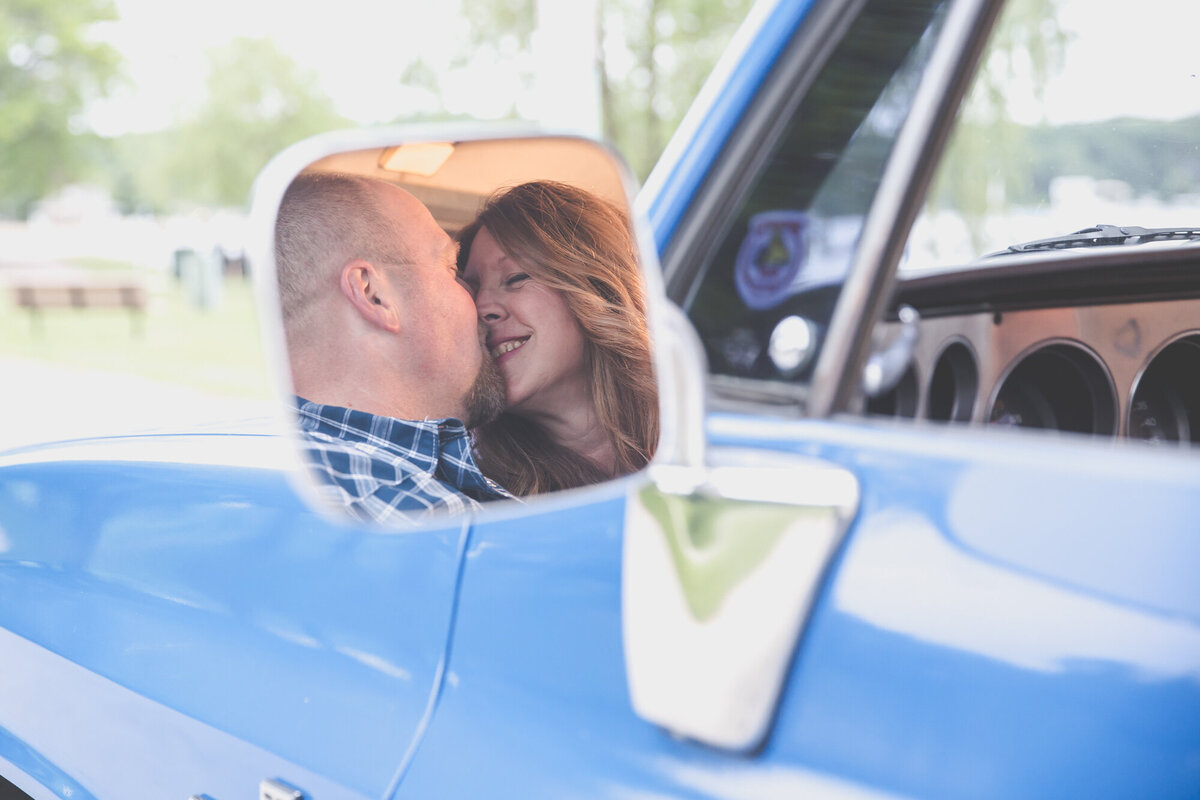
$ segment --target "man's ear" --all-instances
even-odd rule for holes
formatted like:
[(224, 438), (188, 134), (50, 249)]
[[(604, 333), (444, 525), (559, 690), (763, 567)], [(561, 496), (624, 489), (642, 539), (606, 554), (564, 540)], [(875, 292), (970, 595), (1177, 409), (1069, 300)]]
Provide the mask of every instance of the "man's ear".
[(352, 305), (367, 322), (395, 334), (400, 330), (400, 316), (388, 276), (374, 264), (363, 259), (355, 259), (350, 261), (342, 268), (339, 285), (342, 292)]

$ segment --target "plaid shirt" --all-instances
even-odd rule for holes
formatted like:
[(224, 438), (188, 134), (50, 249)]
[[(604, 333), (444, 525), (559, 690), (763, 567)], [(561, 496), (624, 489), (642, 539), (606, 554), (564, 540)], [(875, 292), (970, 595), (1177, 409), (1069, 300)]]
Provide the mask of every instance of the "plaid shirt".
[(513, 497), (507, 491), (481, 473), (473, 458), (470, 438), (464, 425), (455, 419), (416, 421), (379, 416), (338, 406), (322, 405), (297, 397), (301, 427), (310, 445), (308, 450), (314, 473), (322, 485), (325, 497), (336, 507), (343, 507), (351, 516), (363, 520), (380, 522), (411, 521), (437, 509), (458, 512), (479, 507), (480, 502)]

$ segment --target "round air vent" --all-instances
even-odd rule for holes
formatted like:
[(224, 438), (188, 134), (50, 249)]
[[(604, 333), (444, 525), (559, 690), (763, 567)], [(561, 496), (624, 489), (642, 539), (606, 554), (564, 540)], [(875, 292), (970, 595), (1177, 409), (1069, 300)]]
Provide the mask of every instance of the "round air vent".
[(926, 415), (929, 420), (952, 422), (970, 422), (978, 393), (979, 375), (976, 360), (971, 350), (963, 342), (953, 342), (945, 348), (937, 360), (931, 376), (927, 397)]

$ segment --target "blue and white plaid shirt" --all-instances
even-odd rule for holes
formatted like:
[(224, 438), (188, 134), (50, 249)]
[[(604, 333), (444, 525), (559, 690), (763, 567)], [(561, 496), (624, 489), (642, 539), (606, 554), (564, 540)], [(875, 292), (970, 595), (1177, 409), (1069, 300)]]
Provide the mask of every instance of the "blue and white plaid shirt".
[(310, 444), (308, 450), (314, 473), (322, 485), (326, 498), (357, 519), (380, 522), (411, 521), (437, 509), (457, 512), (479, 507), (479, 503), (513, 496), (481, 473), (473, 457), (470, 438), (463, 424), (455, 419), (416, 421), (385, 417), (336, 406), (322, 405), (297, 397), (301, 428)]

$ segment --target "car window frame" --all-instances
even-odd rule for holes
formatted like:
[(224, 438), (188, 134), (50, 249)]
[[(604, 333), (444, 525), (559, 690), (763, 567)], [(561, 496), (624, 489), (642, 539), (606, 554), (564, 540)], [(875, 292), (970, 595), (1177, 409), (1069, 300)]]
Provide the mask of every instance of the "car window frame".
[[(890, 298), (897, 264), (962, 99), (1004, 0), (954, 0), (917, 90), (913, 108), (902, 127), (885, 168), (834, 311), (809, 385), (708, 375), (708, 396), (714, 407), (824, 417), (851, 409), (860, 391), (862, 369), (869, 353), (872, 331)], [(769, 73), (720, 155), (716, 158), (661, 257), (668, 298), (681, 305), (693, 287), (703, 255), (716, 244), (725, 220), (746, 200), (769, 153), (768, 145), (777, 139), (865, 5), (867, 0), (829, 0), (817, 3)]]

